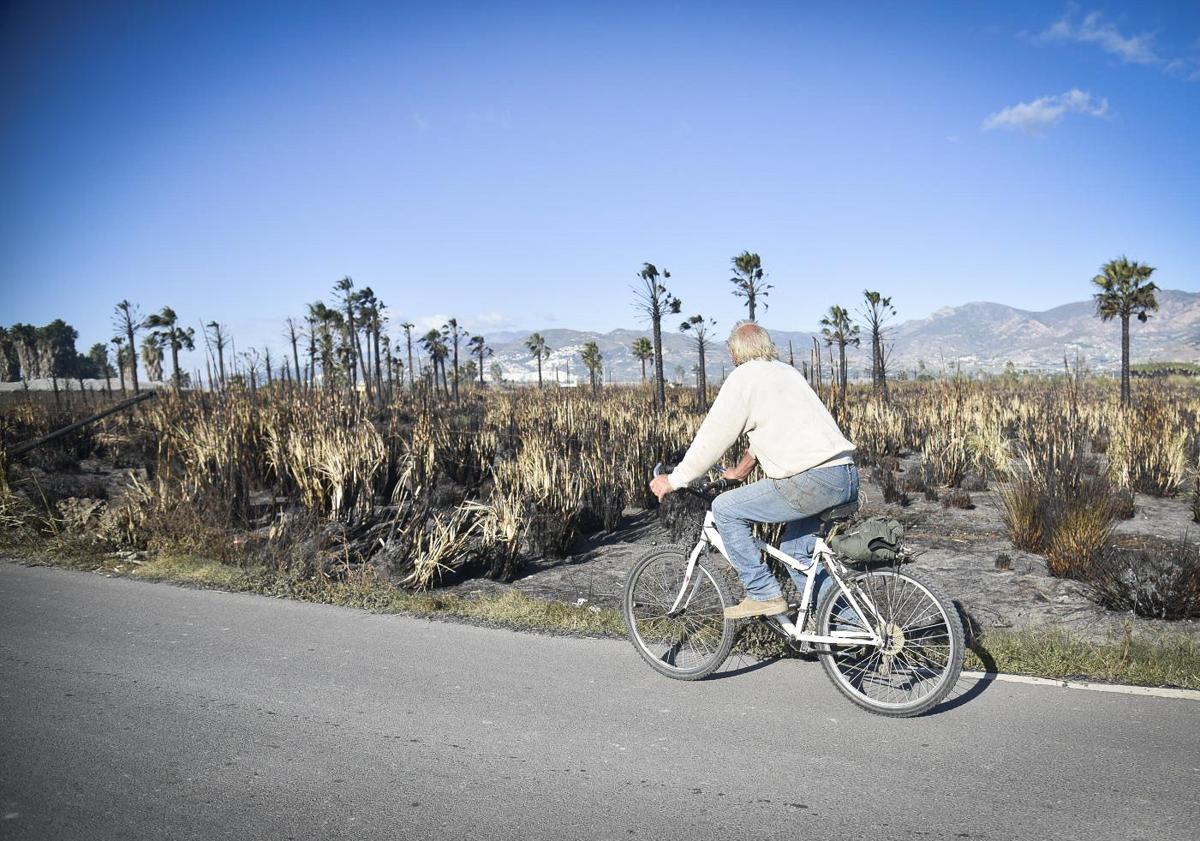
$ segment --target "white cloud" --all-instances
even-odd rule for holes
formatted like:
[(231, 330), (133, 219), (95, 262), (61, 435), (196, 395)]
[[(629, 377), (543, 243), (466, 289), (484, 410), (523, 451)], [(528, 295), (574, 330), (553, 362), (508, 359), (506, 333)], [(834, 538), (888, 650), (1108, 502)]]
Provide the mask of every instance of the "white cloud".
[[(499, 312), (494, 311), (477, 314), (470, 318), (458, 316), (460, 327), (472, 333), (477, 333), (489, 330), (499, 330), (510, 329), (515, 326), (513, 320), (508, 316)], [(451, 315), (435, 313), (416, 317), (412, 320), (415, 325), (414, 333), (424, 334), (432, 329), (440, 330), (450, 319)]]
[(1034, 135), (1060, 121), (1068, 112), (1103, 118), (1110, 112), (1107, 98), (1093, 98), (1091, 94), (1073, 88), (1064, 94), (1042, 97), (1031, 102), (1012, 105), (990, 115), (983, 121), (982, 128), (988, 130), (999, 128), (1018, 129)]
[(443, 314), (434, 314), (416, 317), (413, 321), (415, 325), (414, 334), (423, 334), (434, 329), (440, 330), (445, 323), (449, 320), (450, 316)]
[(1128, 36), (1122, 34), (1115, 25), (1104, 20), (1100, 12), (1090, 12), (1077, 22), (1073, 9), (1041, 34), (1040, 38), (1047, 41), (1066, 40), (1092, 44), (1128, 63), (1133, 63), (1153, 65), (1163, 63), (1154, 46), (1154, 35), (1150, 33)]

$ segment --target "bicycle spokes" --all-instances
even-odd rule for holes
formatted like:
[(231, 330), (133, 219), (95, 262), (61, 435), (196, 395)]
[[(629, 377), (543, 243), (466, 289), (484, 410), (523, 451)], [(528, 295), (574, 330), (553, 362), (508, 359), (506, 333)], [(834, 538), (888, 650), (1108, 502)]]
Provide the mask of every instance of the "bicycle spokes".
[(888, 706), (899, 706), (913, 703), (942, 687), (950, 670), (954, 655), (950, 620), (944, 608), (923, 585), (908, 576), (887, 571), (861, 576), (850, 590), (855, 600), (870, 605), (875, 619), (865, 622), (844, 593), (838, 593), (830, 614), (830, 631), (867, 630), (868, 623), (881, 642), (876, 646), (863, 645), (832, 649), (828, 655), (837, 678), (845, 687), (865, 700)]

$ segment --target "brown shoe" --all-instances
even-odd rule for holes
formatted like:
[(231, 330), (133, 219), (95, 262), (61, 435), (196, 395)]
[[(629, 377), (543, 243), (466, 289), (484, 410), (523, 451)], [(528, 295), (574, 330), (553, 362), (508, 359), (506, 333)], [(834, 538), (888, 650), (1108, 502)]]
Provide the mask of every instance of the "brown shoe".
[(768, 616), (786, 613), (789, 607), (783, 596), (772, 599), (766, 600), (759, 600), (748, 597), (738, 604), (724, 609), (723, 614), (726, 619), (740, 619), (758, 616)]

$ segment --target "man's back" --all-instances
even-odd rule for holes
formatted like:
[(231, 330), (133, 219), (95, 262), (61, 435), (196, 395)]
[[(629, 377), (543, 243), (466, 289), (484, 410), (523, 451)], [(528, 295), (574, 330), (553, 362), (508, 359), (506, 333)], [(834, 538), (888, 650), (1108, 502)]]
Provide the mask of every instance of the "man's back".
[(750, 448), (769, 478), (783, 478), (819, 466), (851, 463), (854, 446), (841, 432), (829, 412), (799, 371), (777, 360), (751, 360), (736, 367), (723, 385), (685, 458), (672, 474), (672, 485), (689, 482), (703, 474), (743, 432), (749, 436)]

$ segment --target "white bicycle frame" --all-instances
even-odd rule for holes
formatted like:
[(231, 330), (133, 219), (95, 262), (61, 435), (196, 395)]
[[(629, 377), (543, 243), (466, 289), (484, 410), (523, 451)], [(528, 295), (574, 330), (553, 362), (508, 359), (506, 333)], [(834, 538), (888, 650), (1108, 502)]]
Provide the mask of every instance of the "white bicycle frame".
[[(866, 595), (860, 591), (861, 602), (845, 585), (843, 577), (848, 572), (823, 539), (817, 537), (812, 561), (806, 568), (794, 558), (771, 546), (762, 543), (761, 548), (770, 555), (791, 568), (805, 575), (806, 580), (797, 615), (800, 627), (785, 613), (769, 617), (788, 637), (797, 642), (816, 643), (831, 645), (863, 645), (882, 646), (883, 640), (870, 628), (860, 631), (835, 631), (828, 635), (804, 632), (802, 628), (814, 595), (816, 573), (823, 566), (859, 617), (873, 616), (877, 623), (883, 623), (878, 610)], [(700, 580), (688, 592), (698, 560), (706, 548), (715, 548), (728, 563), (729, 557), (716, 525), (710, 509), (706, 513), (700, 538), (690, 554), (681, 588), (668, 614), (686, 607), (698, 588)]]

